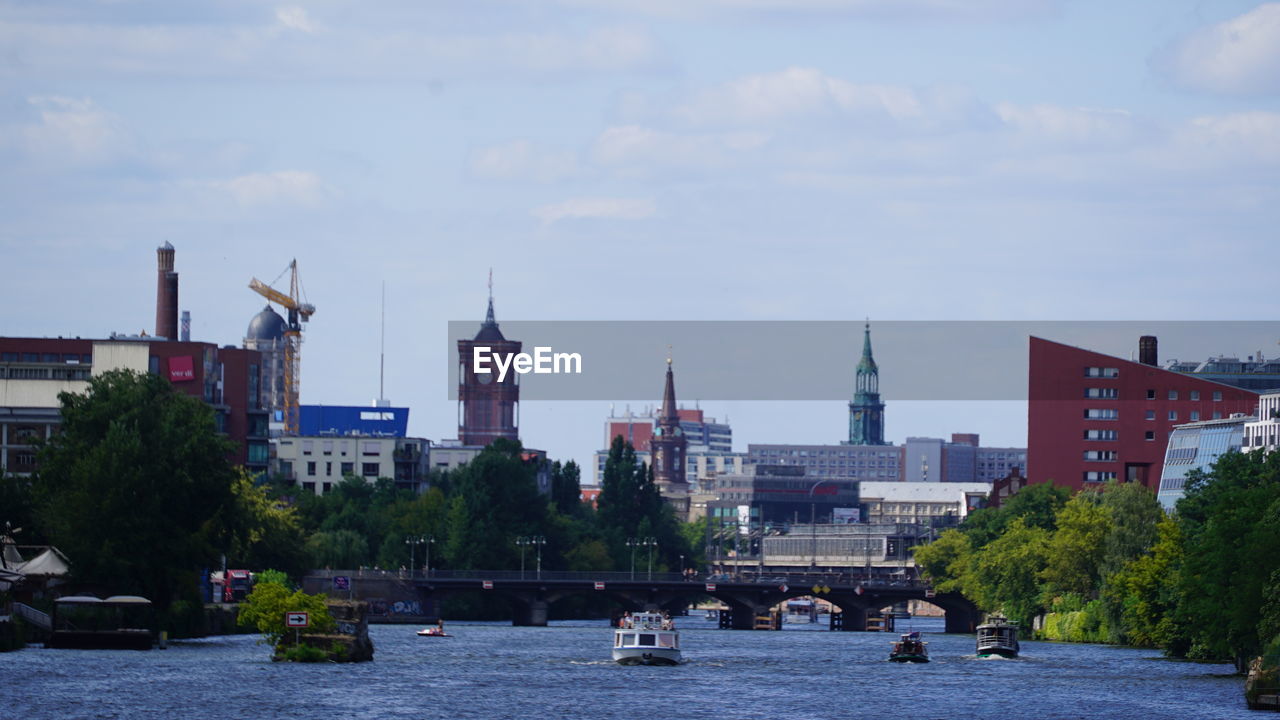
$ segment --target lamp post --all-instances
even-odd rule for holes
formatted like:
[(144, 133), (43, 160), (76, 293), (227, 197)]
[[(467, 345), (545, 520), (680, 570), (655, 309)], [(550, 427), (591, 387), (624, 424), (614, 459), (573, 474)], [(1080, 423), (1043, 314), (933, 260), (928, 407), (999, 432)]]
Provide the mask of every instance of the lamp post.
[(679, 554), (680, 566), (680, 570), (681, 576), (683, 579), (685, 570), (684, 563), (685, 557), (682, 553), (680, 556)]
[(421, 536), (410, 536), (405, 539), (405, 544), (409, 546), (411, 551), (411, 557), (409, 566), (410, 574), (412, 578), (415, 565), (415, 554), (416, 546), (425, 543), (425, 538)]
[(825, 480), (819, 480), (812, 485), (808, 493), (811, 506), (811, 517), (810, 521), (811, 531), (811, 570), (816, 570), (816, 519), (815, 515), (816, 511), (815, 502), (813, 498), (814, 492), (818, 486), (827, 481)]
[(656, 538), (648, 537), (643, 539), (643, 544), (648, 547), (648, 564), (647, 579), (652, 581), (652, 570), (653, 550), (657, 545)]
[(521, 564), (520, 567), (520, 576), (522, 580), (525, 578), (525, 551), (528, 545), (532, 544), (532, 538), (521, 536), (516, 539), (515, 543), (520, 549)]
[(626, 545), (631, 548), (630, 577), (631, 581), (635, 579), (635, 571), (634, 567), (635, 563), (635, 555), (636, 549), (642, 545), (643, 543), (641, 538), (627, 538)]
[(541, 576), (541, 553), (543, 545), (547, 542), (544, 536), (535, 536), (528, 539), (530, 544), (534, 545), (536, 550), (536, 578), (540, 580)]
[(432, 544), (434, 544), (435, 540), (434, 536), (429, 535), (424, 537), (425, 543), (424, 577), (425, 576), (429, 577), (430, 573), (430, 549)]

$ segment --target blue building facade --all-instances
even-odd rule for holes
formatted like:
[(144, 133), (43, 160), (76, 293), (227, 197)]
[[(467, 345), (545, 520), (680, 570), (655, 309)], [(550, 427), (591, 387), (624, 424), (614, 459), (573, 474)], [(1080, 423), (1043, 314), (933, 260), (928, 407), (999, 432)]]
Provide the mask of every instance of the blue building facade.
[(1245, 423), (1256, 419), (1250, 416), (1238, 414), (1228, 418), (1177, 425), (1171, 434), (1167, 448), (1158, 493), (1158, 500), (1166, 511), (1172, 510), (1184, 494), (1187, 475), (1193, 470), (1207, 471), (1220, 456), (1228, 452), (1242, 450)]
[(299, 435), (305, 437), (338, 436), (380, 437), (407, 437), (409, 408), (354, 406), (303, 405), (300, 409)]

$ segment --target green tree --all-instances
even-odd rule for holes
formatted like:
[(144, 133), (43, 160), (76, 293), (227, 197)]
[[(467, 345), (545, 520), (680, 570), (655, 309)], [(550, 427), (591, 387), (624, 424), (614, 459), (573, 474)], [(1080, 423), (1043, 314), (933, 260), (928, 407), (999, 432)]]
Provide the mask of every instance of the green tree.
[(336, 628), (336, 623), (327, 609), (324, 596), (308, 594), (300, 590), (290, 591), (285, 585), (275, 582), (258, 582), (240, 607), (237, 621), (240, 626), (255, 628), (263, 634), (266, 642), (275, 645), (286, 632), (293, 631), (285, 626), (285, 614), (291, 612), (308, 612), (309, 625), (303, 632), (308, 634), (330, 632)]
[(956, 529), (948, 529), (930, 544), (917, 546), (912, 549), (916, 564), (924, 578), (931, 582), (935, 590), (942, 592), (963, 592), (965, 577), (973, 560), (974, 550), (969, 534)]
[(560, 513), (566, 515), (577, 515), (582, 508), (580, 478), (580, 470), (576, 462), (570, 460), (562, 466), (557, 460), (552, 466), (551, 489), (552, 502)]
[(226, 537), (224, 545), (230, 567), (261, 568), (276, 567), (295, 577), (310, 569), (310, 559), (304, 549), (304, 536), (294, 510), (271, 498), (266, 487), (256, 485), (252, 477), (241, 468), (234, 476), (232, 482), (233, 503), (228, 506), (227, 516), (222, 524)]
[(688, 557), (692, 554), (669, 505), (662, 497), (653, 479), (651, 469), (637, 459), (634, 448), (617, 435), (613, 440), (603, 473), (597, 513), (598, 527), (614, 558), (616, 567), (625, 568), (630, 566), (633, 549), (626, 545), (628, 538), (654, 538), (658, 544), (654, 555), (658, 561), (655, 570), (677, 567), (679, 555)]
[(1171, 518), (1164, 518), (1157, 524), (1155, 541), (1149, 553), (1138, 556), (1108, 578), (1104, 596), (1110, 606), (1120, 608), (1121, 635), (1114, 640), (1143, 646), (1162, 647), (1172, 654), (1185, 655), (1189, 647), (1185, 631), (1180, 628), (1177, 611), (1181, 600), (1182, 531), (1179, 522)]
[(963, 593), (984, 610), (1001, 610), (1017, 623), (1030, 626), (1032, 619), (1043, 610), (1040, 576), (1047, 564), (1051, 532), (1041, 527), (1029, 525), (1023, 517), (1016, 517), (1003, 534), (974, 553), (972, 571), (964, 576)]
[(234, 472), (226, 457), (233, 447), (215, 431), (212, 409), (199, 401), (180, 393), (158, 375), (113, 370), (91, 379), (85, 394), (61, 394), (62, 429), (39, 452), (38, 470), (33, 480), (36, 515), (49, 540), (70, 558), (75, 579), (113, 593), (143, 594), (153, 600), (163, 617), (176, 596), (195, 597), (198, 568), (212, 564), (218, 553), (218, 519), (231, 513)]
[(353, 530), (338, 530), (334, 531), (321, 531), (312, 535), (306, 542), (306, 550), (315, 567), (350, 569), (363, 566), (369, 554), (368, 542), (363, 536)]
[(1100, 567), (1104, 558), (1105, 541), (1111, 528), (1111, 520), (1098, 491), (1082, 491), (1069, 500), (1058, 512), (1055, 521), (1058, 529), (1049, 537), (1045, 568), (1041, 575), (1052, 595), (1074, 594), (1086, 599), (1095, 599), (1100, 583)]
[(538, 495), (535, 464), (522, 458), (522, 446), (517, 442), (499, 438), (466, 465), (453, 473), (454, 494), (450, 500), (446, 524), (448, 537), (444, 554), (451, 567), (461, 569), (500, 569), (514, 567), (518, 562), (517, 537), (543, 534), (547, 512), (546, 500)]

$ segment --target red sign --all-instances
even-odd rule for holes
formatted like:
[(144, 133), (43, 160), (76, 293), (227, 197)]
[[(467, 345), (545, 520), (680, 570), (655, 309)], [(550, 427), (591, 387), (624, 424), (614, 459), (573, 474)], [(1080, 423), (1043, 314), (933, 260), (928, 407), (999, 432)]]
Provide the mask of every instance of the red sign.
[(309, 613), (304, 611), (297, 611), (293, 612), (286, 612), (285, 617), (285, 621), (286, 627), (299, 628), (304, 628), (309, 626)]
[(488, 590), (493, 590), (493, 582), (487, 580), (482, 582), (483, 589)]
[(708, 583), (704, 586), (707, 592), (714, 592), (716, 589), (716, 585), (713, 583)]
[(863, 589), (861, 585), (860, 585), (855, 588), (855, 592), (858, 596), (863, 594)]
[(605, 589), (605, 582), (594, 582), (594, 589), (598, 591)]
[(179, 382), (190, 381), (194, 379), (193, 360), (192, 356), (175, 356), (168, 359), (169, 371), (169, 378), (171, 382)]
[(785, 584), (783, 584), (779, 586), (779, 590), (784, 593), (788, 591), (789, 590), (789, 586)]

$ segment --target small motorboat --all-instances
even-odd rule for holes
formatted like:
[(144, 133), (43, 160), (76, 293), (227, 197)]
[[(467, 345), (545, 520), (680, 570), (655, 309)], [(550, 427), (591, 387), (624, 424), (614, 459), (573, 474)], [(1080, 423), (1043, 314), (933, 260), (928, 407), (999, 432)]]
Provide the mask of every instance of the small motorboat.
[(1021, 650), (1017, 637), (1017, 625), (1009, 623), (1004, 616), (994, 615), (988, 621), (977, 628), (976, 653), (977, 658), (987, 658), (993, 656), (1008, 658), (1016, 658)]
[(922, 641), (918, 630), (901, 635), (900, 640), (893, 643), (889, 658), (890, 662), (900, 662), (925, 663), (929, 662), (926, 642)]
[(675, 665), (680, 663), (682, 658), (679, 641), (679, 634), (671, 620), (658, 612), (638, 612), (623, 617), (614, 633), (612, 656), (615, 662), (624, 665)]

